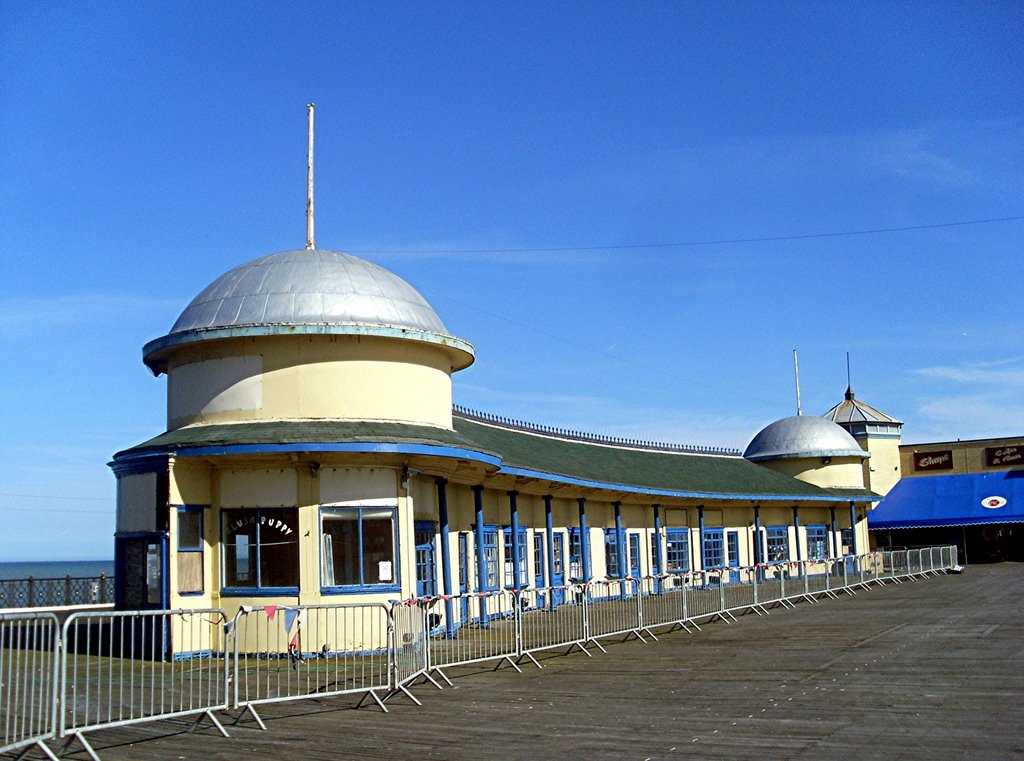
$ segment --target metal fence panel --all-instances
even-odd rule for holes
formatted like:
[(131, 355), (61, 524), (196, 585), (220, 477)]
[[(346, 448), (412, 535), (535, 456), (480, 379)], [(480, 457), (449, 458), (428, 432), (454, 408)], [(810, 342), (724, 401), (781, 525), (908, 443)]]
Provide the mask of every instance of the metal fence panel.
[(219, 608), (170, 611), (81, 612), (72, 614), (64, 624), (62, 657), (63, 707), (61, 714), (61, 734), (223, 709), (227, 707), (227, 663), (224, 644), (226, 616)]
[(520, 610), (520, 646), (523, 653), (576, 644), (582, 645), (586, 640), (585, 625), (585, 587), (578, 585), (522, 591), (523, 603)]
[[(540, 602), (535, 598), (524, 596), (517, 590), (501, 590), (431, 598), (418, 603), (424, 606), (429, 634), (428, 642), (429, 652), (428, 662), (430, 669), (489, 660), (515, 657), (518, 653), (518, 627), (517, 612), (525, 605)], [(450, 609), (460, 625), (450, 627), (446, 625), (445, 617)]]
[(58, 690), (58, 674), (59, 624), (54, 614), (50, 613), (0, 615), (0, 753), (31, 745), (56, 736), (56, 713)]
[(588, 592), (586, 600), (587, 610), (587, 640), (639, 631), (641, 627), (639, 601), (638, 597), (639, 583), (634, 579), (595, 580), (586, 585)]
[(427, 648), (425, 618), (425, 611), (416, 601), (394, 602), (391, 607), (392, 629), (391, 645), (392, 659), (392, 689), (410, 682), (427, 669)]
[(334, 604), (252, 608), (243, 608), (235, 618), (232, 634), (234, 688), (233, 701), (235, 707), (315, 696), (326, 696), (388, 689), (389, 681), (389, 610), (383, 603), (370, 604)]
[(645, 628), (681, 623), (688, 618), (686, 587), (681, 575), (671, 574), (661, 577), (647, 577), (641, 583), (642, 623)]

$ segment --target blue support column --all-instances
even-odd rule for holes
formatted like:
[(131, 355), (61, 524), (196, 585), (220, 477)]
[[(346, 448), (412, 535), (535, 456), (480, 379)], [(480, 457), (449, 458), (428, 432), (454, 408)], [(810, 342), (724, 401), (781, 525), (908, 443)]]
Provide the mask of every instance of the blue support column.
[[(477, 591), (487, 590), (486, 565), (486, 559), (484, 549), (484, 512), (482, 494), (484, 487), (476, 484), (472, 489), (474, 496), (475, 520), (475, 546), (477, 562)], [(487, 601), (482, 596), (479, 600), (481, 624), (486, 625), (489, 620), (487, 614)]]
[(581, 497), (577, 499), (579, 511), (580, 543), (583, 582), (586, 583), (590, 581), (590, 559), (589, 532), (586, 515), (586, 499)]
[[(452, 585), (449, 520), (447, 498), (447, 479), (437, 477), (436, 481), (440, 530), (443, 591), (446, 596), (452, 595)], [(454, 607), (451, 599), (445, 601), (446, 636), (450, 638), (455, 637)]]
[(799, 515), (797, 506), (793, 506), (792, 510), (793, 512), (793, 521), (796, 550), (796, 560), (799, 561), (803, 560), (800, 539), (800, 526)]
[(836, 558), (840, 556), (840, 548), (838, 544), (837, 531), (836, 508), (834, 506), (830, 507), (831, 523), (831, 541), (832, 557)]
[(515, 589), (521, 588), (520, 552), (517, 491), (512, 490), (507, 492), (509, 498), (511, 543), (512, 551), (513, 581), (512, 587)]
[(627, 574), (628, 563), (626, 562), (624, 542), (624, 536), (622, 527), (621, 510), (621, 503), (617, 501), (613, 502), (615, 529), (615, 537), (616, 551), (618, 559), (618, 569), (620, 578), (625, 578)]
[(851, 554), (856, 556), (858, 553), (856, 529), (856, 512), (855, 503), (851, 501), (850, 504), (851, 539)]
[(552, 495), (544, 495), (543, 498), (545, 510), (546, 548), (547, 582), (549, 586), (553, 584), (554, 574), (554, 545), (553, 538), (554, 534), (553, 527), (552, 500)]
[(662, 547), (663, 541), (662, 537), (661, 512), (659, 504), (653, 505), (655, 539), (655, 555), (653, 559), (658, 576), (665, 573), (664, 569)]

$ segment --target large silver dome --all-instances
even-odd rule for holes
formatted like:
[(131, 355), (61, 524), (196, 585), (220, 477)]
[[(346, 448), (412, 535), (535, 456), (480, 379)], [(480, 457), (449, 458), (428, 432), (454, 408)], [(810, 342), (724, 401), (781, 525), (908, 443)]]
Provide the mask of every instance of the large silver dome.
[(837, 424), (817, 416), (792, 416), (773, 422), (756, 435), (746, 449), (743, 456), (753, 462), (806, 457), (869, 457), (849, 433)]
[(470, 343), (450, 335), (436, 312), (412, 286), (390, 271), (372, 263), (347, 254), (322, 249), (284, 251), (250, 261), (221, 275), (190, 302), (166, 336), (150, 342), (143, 349), (145, 362), (156, 375), (166, 370), (168, 353), (178, 346), (204, 341), (271, 335), (363, 335), (415, 341), (440, 346), (451, 356), (454, 371), (473, 363), (474, 349)]
[(355, 324), (391, 326), (446, 334), (447, 330), (438, 315), (413, 287), (393, 273), (375, 264), (344, 253), (317, 249), (286, 251), (259, 258), (234, 268), (218, 278), (193, 299), (174, 324), (170, 333), (237, 325), (278, 324)]

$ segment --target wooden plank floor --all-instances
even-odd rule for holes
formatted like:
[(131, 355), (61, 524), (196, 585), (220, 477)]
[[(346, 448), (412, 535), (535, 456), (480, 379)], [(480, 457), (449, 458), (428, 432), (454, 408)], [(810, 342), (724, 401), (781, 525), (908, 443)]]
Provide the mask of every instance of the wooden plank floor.
[[(162, 722), (94, 733), (89, 736), (105, 761), (159, 759), (274, 759), (427, 758), (710, 759), (1024, 759), (1024, 564), (972, 566), (967, 573), (886, 586), (814, 605), (802, 602), (795, 610), (776, 609), (768, 616), (745, 615), (735, 624), (712, 623), (696, 633), (673, 632), (653, 644), (607, 642), (608, 654), (543, 655), (543, 670), (525, 664), (521, 675), (507, 668), (493, 673), (481, 666), (450, 671), (456, 688), (414, 687), (423, 707), (396, 698), (388, 715), (372, 707), (353, 711), (353, 700), (304, 701), (260, 708), (270, 731), (231, 726), (228, 740), (205, 728), (187, 735), (182, 724)], [(73, 749), (64, 758), (85, 758)]]

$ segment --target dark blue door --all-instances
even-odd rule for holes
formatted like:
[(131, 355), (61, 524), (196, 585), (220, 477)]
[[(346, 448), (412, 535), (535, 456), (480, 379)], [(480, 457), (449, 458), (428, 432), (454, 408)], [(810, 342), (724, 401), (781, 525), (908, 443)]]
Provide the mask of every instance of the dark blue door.
[(462, 595), (459, 606), (460, 610), (460, 623), (467, 623), (469, 618), (469, 601), (466, 595), (469, 591), (470, 565), (470, 558), (468, 548), (468, 534), (465, 532), (460, 532), (458, 536), (459, 568), (459, 593)]
[(417, 597), (431, 597), (436, 595), (435, 544), (436, 524), (428, 521), (415, 521), (415, 545)]

